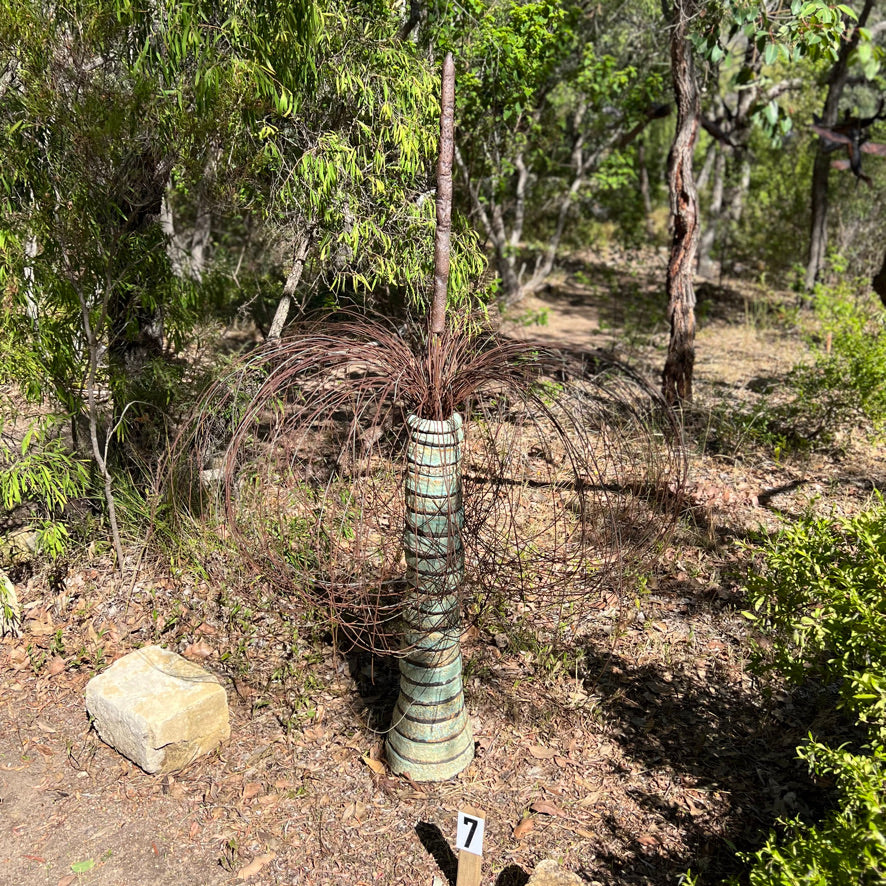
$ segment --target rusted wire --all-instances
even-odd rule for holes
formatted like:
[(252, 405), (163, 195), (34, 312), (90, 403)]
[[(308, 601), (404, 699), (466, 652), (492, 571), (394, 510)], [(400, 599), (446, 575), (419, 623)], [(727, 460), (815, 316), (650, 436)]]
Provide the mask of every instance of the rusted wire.
[(341, 321), (307, 325), (245, 357), (209, 390), (173, 450), (177, 500), (191, 502), (194, 513), (226, 521), (245, 560), (284, 596), (328, 617), (356, 643), (375, 651), (404, 652), (399, 621), (408, 586), (403, 547), (406, 415), (442, 420), (459, 411), (465, 420), (463, 476), (465, 578), (459, 589), (464, 616), (488, 627), (527, 614), (563, 619), (564, 607), (595, 603), (604, 591), (622, 591), (660, 548), (673, 524), (685, 472), (680, 435), (672, 414), (658, 395), (623, 366), (601, 356), (572, 354), (504, 337), (472, 320), (433, 336), (420, 326), (402, 333), (381, 322), (350, 316)]

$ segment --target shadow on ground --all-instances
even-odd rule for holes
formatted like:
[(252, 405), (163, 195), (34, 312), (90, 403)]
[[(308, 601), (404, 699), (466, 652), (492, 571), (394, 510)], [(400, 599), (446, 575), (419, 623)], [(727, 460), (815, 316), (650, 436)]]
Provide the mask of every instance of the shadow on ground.
[(371, 730), (378, 732), (386, 732), (390, 726), (399, 693), (399, 660), (392, 656), (382, 656), (354, 648), (347, 656), (349, 672), (355, 683), (361, 704), (366, 715), (365, 721)]
[[(448, 886), (456, 886), (458, 871), (458, 860), (438, 826), (427, 822), (419, 822), (415, 829), (421, 843), (437, 864)], [(524, 869), (517, 865), (509, 865), (500, 872), (495, 882), (495, 886), (524, 886), (529, 880), (529, 876)]]
[[(612, 884), (670, 882), (689, 869), (713, 882), (742, 870), (735, 853), (757, 847), (779, 817), (819, 818), (826, 810), (829, 796), (812, 782), (794, 750), (810, 732), (834, 731), (833, 698), (799, 692), (766, 706), (758, 693), (721, 679), (716, 673), (709, 677), (669, 671), (659, 663), (637, 665), (621, 657), (592, 648), (586, 650), (586, 684), (601, 700), (609, 738), (620, 743), (627, 759), (646, 770), (673, 773), (663, 791), (652, 778), (627, 788), (635, 802), (680, 831), (689, 851), (675, 853), (643, 843), (611, 816), (605, 823), (619, 849), (618, 855), (597, 851), (593, 876)], [(688, 802), (686, 791), (671, 789), (680, 784), (691, 786)], [(718, 802), (705, 801), (716, 793)]]
[[(558, 285), (550, 284), (537, 293), (539, 299), (556, 307), (559, 312), (567, 316), (592, 311), (598, 319), (600, 331), (619, 330), (628, 335), (646, 336), (668, 330), (664, 309), (665, 302), (666, 268), (664, 262), (656, 263), (640, 262), (634, 270), (628, 263), (617, 267), (601, 262), (590, 262), (580, 259), (564, 259), (560, 264), (566, 274), (565, 280)], [(696, 284), (696, 312), (700, 323), (713, 320), (729, 323), (779, 324), (785, 317), (785, 306), (771, 303), (771, 293), (764, 299), (752, 284), (715, 283), (704, 279)]]

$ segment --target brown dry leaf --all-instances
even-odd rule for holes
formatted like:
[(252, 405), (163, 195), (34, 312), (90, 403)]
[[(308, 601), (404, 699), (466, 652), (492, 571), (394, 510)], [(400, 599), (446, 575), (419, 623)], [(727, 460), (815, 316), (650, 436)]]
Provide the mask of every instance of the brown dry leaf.
[(249, 800), (259, 795), (263, 789), (261, 784), (256, 782), (245, 783), (243, 788), (242, 797), (243, 800)]
[(554, 804), (547, 801), (535, 801), (529, 807), (532, 812), (553, 816), (565, 816), (565, 812), (559, 807)]
[(537, 759), (550, 759), (557, 755), (557, 751), (540, 745), (530, 745), (528, 748), (530, 754)]
[(207, 636), (211, 636), (217, 634), (216, 628), (206, 622), (202, 622), (196, 629), (196, 632)]
[(25, 626), (26, 632), (37, 636), (55, 633), (56, 627), (48, 613), (41, 611), (39, 617), (26, 621)]
[(255, 857), (252, 862), (240, 869), (237, 875), (237, 879), (242, 880), (248, 879), (255, 875), (276, 857), (276, 853), (272, 852)]
[(575, 827), (571, 829), (576, 835), (586, 838), (584, 839), (593, 839), (597, 836), (594, 833), (582, 828)]
[(255, 694), (255, 689), (244, 681), (236, 678), (233, 681), (235, 690), (242, 699), (246, 700)]
[(524, 819), (514, 828), (513, 835), (515, 839), (519, 840), (534, 829), (534, 821), (530, 816)]
[(692, 816), (698, 816), (704, 814), (706, 810), (696, 805), (688, 795), (683, 798)]
[(208, 644), (203, 641), (199, 641), (188, 645), (182, 653), (183, 657), (193, 660), (200, 660), (205, 659), (213, 654), (213, 650)]
[(63, 877), (58, 881), (57, 886), (72, 886), (70, 885), (76, 881), (77, 875), (75, 874), (70, 874)]
[(586, 807), (596, 805), (599, 801), (601, 795), (601, 791), (595, 791), (578, 801), (578, 806)]
[(49, 676), (55, 676), (61, 673), (65, 670), (65, 662), (63, 658), (57, 655), (51, 657), (47, 663), (46, 667), (46, 671)]
[(360, 757), (364, 763), (374, 772), (379, 775), (384, 775), (386, 771), (384, 765), (381, 761), (372, 759), (367, 755)]
[(655, 835), (649, 834), (638, 836), (637, 840), (641, 845), (653, 847), (661, 845), (661, 839)]

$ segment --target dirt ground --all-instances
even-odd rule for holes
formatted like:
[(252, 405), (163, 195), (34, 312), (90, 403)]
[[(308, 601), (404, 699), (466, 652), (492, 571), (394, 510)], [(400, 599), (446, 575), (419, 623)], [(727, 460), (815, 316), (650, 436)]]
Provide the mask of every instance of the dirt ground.
[[(847, 514), (862, 509), (886, 479), (886, 454), (861, 442), (834, 454), (779, 461), (761, 452), (704, 455), (696, 440), (690, 447), (689, 505), (673, 544), (637, 596), (584, 614), (587, 637), (579, 650), (501, 647), (492, 635), (472, 627), (464, 637), (466, 693), (478, 753), (472, 766), (450, 783), (423, 786), (391, 775), (383, 763), (383, 730), (397, 684), (392, 664), (338, 652), (322, 629), (296, 632), (286, 606), (264, 597), (261, 584), (205, 561), (203, 570), (143, 558), (138, 573), (117, 580), (105, 557), (83, 555), (54, 569), (14, 573), (26, 617), (24, 635), (0, 642), (0, 883), (103, 886), (232, 884), (455, 884), (455, 812), (467, 804), (486, 811), (483, 884), (519, 886), (542, 858), (554, 858), (592, 885), (675, 884), (688, 869), (710, 884), (740, 870), (734, 851), (753, 849), (780, 816), (819, 814), (831, 796), (809, 779), (793, 750), (810, 729), (830, 735), (839, 730), (830, 706), (802, 693), (765, 695), (748, 672), (749, 633), (740, 586), (753, 554), (742, 545), (811, 509)], [(94, 674), (134, 647), (155, 642), (190, 655), (218, 675), (229, 695), (232, 739), (176, 776), (150, 777), (103, 744), (89, 724), (83, 704), (84, 686)], [(655, 378), (663, 362), (662, 259), (658, 255), (639, 265), (602, 261), (570, 263), (555, 285), (511, 314), (509, 330), (585, 348), (608, 348)], [(778, 301), (755, 287), (699, 286), (698, 403), (755, 397), (756, 380), (780, 377), (805, 348)]]

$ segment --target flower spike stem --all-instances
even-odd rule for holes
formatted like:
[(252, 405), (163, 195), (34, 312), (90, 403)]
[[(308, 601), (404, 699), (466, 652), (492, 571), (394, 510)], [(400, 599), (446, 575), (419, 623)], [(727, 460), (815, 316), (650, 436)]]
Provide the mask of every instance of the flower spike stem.
[(452, 210), (452, 172), (454, 148), (455, 73), (452, 53), (447, 53), (443, 65), (441, 98), (440, 141), (437, 174), (436, 223), (434, 259), (434, 276), (433, 297), (430, 318), (430, 330), (433, 335), (444, 333), (446, 322), (446, 305), (450, 263), (451, 220)]

